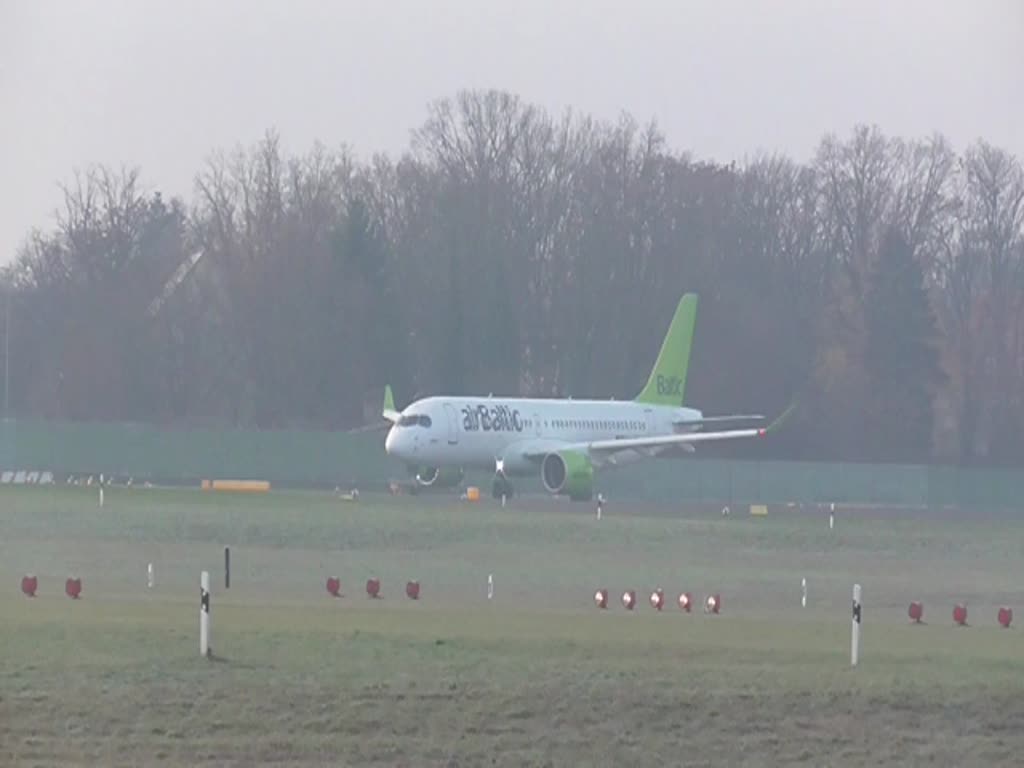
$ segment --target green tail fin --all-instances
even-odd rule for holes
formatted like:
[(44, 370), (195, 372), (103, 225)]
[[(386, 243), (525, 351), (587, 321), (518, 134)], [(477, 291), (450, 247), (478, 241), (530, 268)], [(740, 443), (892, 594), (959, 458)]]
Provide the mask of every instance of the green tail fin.
[(696, 294), (688, 293), (681, 298), (662, 345), (660, 352), (644, 389), (636, 398), (636, 402), (656, 405), (679, 406), (683, 404), (696, 317), (698, 299)]

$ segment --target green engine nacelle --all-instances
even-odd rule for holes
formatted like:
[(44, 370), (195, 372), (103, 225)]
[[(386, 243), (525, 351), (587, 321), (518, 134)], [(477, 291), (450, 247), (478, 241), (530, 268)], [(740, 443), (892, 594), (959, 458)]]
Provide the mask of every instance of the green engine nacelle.
[(544, 486), (550, 493), (568, 495), (572, 501), (589, 501), (593, 495), (593, 468), (588, 455), (579, 452), (563, 451), (550, 453), (544, 457), (541, 468), (542, 479)]
[(418, 469), (416, 473), (416, 480), (418, 484), (424, 487), (441, 488), (451, 488), (457, 486), (463, 479), (464, 473), (462, 468), (456, 468), (448, 467), (444, 468), (430, 467), (424, 467)]

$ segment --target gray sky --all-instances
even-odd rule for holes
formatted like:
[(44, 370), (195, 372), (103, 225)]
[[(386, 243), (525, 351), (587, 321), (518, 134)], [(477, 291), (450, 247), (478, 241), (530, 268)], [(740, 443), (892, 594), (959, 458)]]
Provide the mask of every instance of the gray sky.
[(739, 159), (758, 150), (779, 150), (806, 160), (826, 131), (847, 134), (857, 122), (877, 123), (888, 134), (920, 138), (939, 130), (960, 150), (980, 136), (1024, 158), (1024, 2), (1017, 0), (848, 0), (657, 2), (589, 0), (461, 0), (242, 1), (229, 0), (0, 0), (0, 264), (8, 261), (31, 227), (51, 228), (61, 182), (93, 163), (139, 166), (148, 187), (191, 198), (193, 176), (211, 150), (250, 144), (275, 127), (288, 150), (305, 151), (318, 139), (331, 146), (345, 142), (362, 155), (406, 148), (410, 131), (424, 119), (426, 103), (466, 87), (506, 89), (556, 112), (569, 107), (611, 120), (626, 110), (642, 121), (656, 118), (673, 146), (715, 160)]

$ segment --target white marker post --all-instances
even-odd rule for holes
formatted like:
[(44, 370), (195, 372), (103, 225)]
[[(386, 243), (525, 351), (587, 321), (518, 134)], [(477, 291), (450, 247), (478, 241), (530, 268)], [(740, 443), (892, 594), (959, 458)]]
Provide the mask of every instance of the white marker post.
[(830, 502), (829, 523), (830, 530), (834, 529), (834, 524), (835, 504)]
[(104, 489), (101, 483), (99, 487), (99, 507), (103, 508), (104, 504)]
[(488, 586), (487, 599), (489, 600), (493, 599), (494, 589), (493, 574), (488, 574)]
[(853, 585), (852, 606), (852, 624), (851, 647), (851, 666), (856, 667), (859, 659), (859, 649), (860, 629), (862, 617), (861, 589), (861, 585), (857, 584)]
[(149, 562), (147, 572), (147, 584), (149, 589), (152, 589), (154, 585), (154, 571), (153, 564)]
[(209, 574), (207, 571), (201, 571), (201, 577), (200, 600), (200, 652), (203, 657), (209, 657), (209, 611), (210, 607)]
[(805, 577), (802, 580), (802, 591), (801, 604), (805, 609), (807, 602), (807, 581)]

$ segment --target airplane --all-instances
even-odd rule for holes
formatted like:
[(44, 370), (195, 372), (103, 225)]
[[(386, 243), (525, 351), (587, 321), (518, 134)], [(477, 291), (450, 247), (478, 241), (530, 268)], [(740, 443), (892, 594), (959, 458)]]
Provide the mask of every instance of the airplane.
[(645, 387), (632, 401), (538, 398), (435, 396), (418, 399), (399, 412), (395, 407), (390, 386), (386, 386), (382, 417), (388, 421), (385, 452), (407, 464), (421, 486), (451, 487), (461, 482), (465, 468), (494, 469), (493, 497), (512, 496), (511, 478), (539, 475), (547, 492), (576, 501), (592, 500), (595, 469), (626, 465), (643, 459), (695, 451), (694, 443), (766, 436), (783, 418), (766, 427), (702, 431), (708, 425), (764, 421), (760, 414), (705, 417), (700, 410), (683, 406), (698, 298), (689, 292), (681, 297)]

